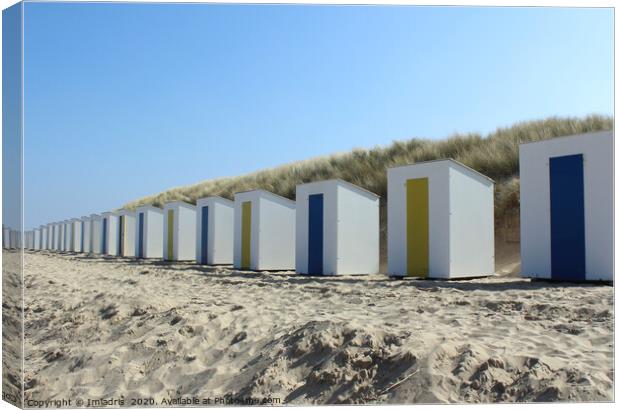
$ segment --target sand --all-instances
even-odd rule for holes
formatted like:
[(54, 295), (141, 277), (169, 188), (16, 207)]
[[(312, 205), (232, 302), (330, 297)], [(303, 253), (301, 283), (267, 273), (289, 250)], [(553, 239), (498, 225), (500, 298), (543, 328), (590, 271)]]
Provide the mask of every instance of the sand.
[(69, 398), (121, 400), (120, 404), (196, 404), (193, 399), (218, 405), (220, 399), (268, 401), (274, 404), (488, 402), (542, 401), (613, 401), (613, 287), (585, 284), (577, 285), (534, 282), (516, 277), (496, 277), (464, 281), (392, 280), (380, 275), (365, 277), (302, 277), (291, 272), (253, 273), (235, 271), (228, 267), (202, 267), (189, 263), (148, 262), (40, 252), (26, 254), (25, 346), (27, 400), (48, 400)]

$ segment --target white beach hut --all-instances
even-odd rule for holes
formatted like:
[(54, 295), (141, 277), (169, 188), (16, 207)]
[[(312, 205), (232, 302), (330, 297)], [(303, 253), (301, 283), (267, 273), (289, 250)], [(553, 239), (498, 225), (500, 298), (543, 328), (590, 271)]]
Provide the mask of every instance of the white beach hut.
[(68, 252), (72, 252), (73, 238), (74, 234), (73, 227), (73, 222), (72, 220), (69, 220), (65, 221), (65, 251)]
[(201, 264), (213, 265), (233, 263), (234, 213), (234, 202), (217, 196), (203, 198), (198, 200), (196, 206), (196, 261)]
[(66, 230), (65, 223), (66, 222), (62, 221), (58, 223), (58, 230), (59, 235), (58, 242), (58, 250), (62, 253), (65, 249), (65, 234)]
[(105, 249), (103, 239), (103, 219), (101, 215), (95, 214), (90, 214), (91, 226), (91, 252), (94, 254), (104, 254)]
[(91, 229), (92, 225), (91, 222), (90, 217), (84, 216), (80, 218), (81, 224), (81, 245), (83, 253), (88, 253), (92, 252), (91, 237)]
[(68, 225), (67, 221), (62, 221), (61, 224), (61, 242), (60, 247), (61, 245), (61, 251), (66, 252), (68, 249), (67, 241), (68, 237)]
[(58, 241), (59, 251), (64, 251), (65, 226), (64, 221), (62, 221), (58, 223), (59, 234), (59, 238)]
[(26, 250), (30, 250), (31, 248), (31, 243), (30, 239), (32, 231), (24, 231), (24, 247)]
[(61, 221), (60, 226), (60, 250), (63, 252), (67, 250), (67, 243), (66, 245), (67, 237), (67, 222), (65, 221)]
[(52, 223), (52, 250), (55, 251), (59, 251), (59, 238), (60, 234), (59, 229), (59, 224), (57, 223)]
[(355, 185), (339, 179), (302, 184), (296, 187), (296, 251), (295, 256), (296, 272), (301, 274), (340, 275), (372, 274), (379, 272), (379, 196)]
[(118, 230), (119, 240), (119, 255), (125, 257), (134, 257), (135, 255), (136, 244), (135, 243), (136, 227), (135, 220), (136, 222), (135, 212), (127, 210), (121, 210), (118, 214), (118, 222), (119, 226)]
[(59, 253), (62, 249), (62, 245), (63, 235), (62, 236), (63, 229), (62, 222), (57, 222), (56, 225), (56, 231), (55, 236), (56, 234), (55, 243), (55, 248)]
[(60, 232), (60, 239), (59, 237), (60, 243), (59, 242), (60, 247), (60, 251), (62, 252), (66, 251), (68, 247), (66, 242), (67, 240), (67, 221), (62, 221), (59, 226)]
[(10, 249), (17, 249), (20, 247), (20, 243), (19, 232), (16, 230), (11, 230), (10, 233)]
[(70, 223), (71, 235), (70, 249), (72, 252), (81, 253), (82, 251), (82, 220), (78, 218), (73, 218)]
[(3, 248), (5, 249), (9, 249), (10, 245), (10, 229), (7, 227), (3, 225), (3, 234), (2, 238)]
[(613, 224), (614, 219), (613, 198), (613, 132), (607, 131), (556, 138), (544, 141), (521, 144), (520, 149), (520, 207), (522, 276), (543, 279), (575, 281), (613, 281)]
[(163, 213), (162, 209), (152, 206), (146, 206), (141, 206), (136, 209), (135, 236), (135, 256), (138, 258), (163, 258)]
[(195, 206), (181, 201), (174, 201), (164, 205), (164, 223), (163, 256), (165, 260), (178, 261), (195, 261), (196, 257), (196, 211)]
[(33, 231), (33, 249), (36, 250), (41, 250), (41, 232), (40, 228), (34, 228)]
[(53, 250), (54, 231), (53, 224), (51, 223), (49, 223), (45, 226), (47, 226), (47, 250)]
[(388, 256), (388, 275), (393, 276), (413, 276), (448, 279), (491, 275), (494, 271), (494, 182), (489, 178), (454, 160), (446, 159), (418, 163), (388, 169), (388, 216), (387, 246)]
[(254, 190), (235, 194), (234, 249), (234, 267), (238, 269), (255, 270), (291, 270), (295, 268), (295, 202), (264, 190)]
[(40, 232), (40, 249), (42, 250), (46, 250), (47, 248), (47, 237), (48, 239), (47, 230), (47, 226), (42, 224), (39, 228)]
[(103, 254), (108, 255), (114, 256), (118, 256), (118, 214), (115, 212), (103, 212), (102, 215), (102, 241), (104, 249)]

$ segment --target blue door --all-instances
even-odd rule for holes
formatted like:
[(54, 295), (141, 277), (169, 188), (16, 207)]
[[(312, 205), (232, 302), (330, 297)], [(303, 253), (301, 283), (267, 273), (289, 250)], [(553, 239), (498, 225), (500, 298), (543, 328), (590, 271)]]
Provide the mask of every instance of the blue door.
[(124, 216), (119, 216), (118, 219), (118, 238), (117, 255), (120, 256), (124, 256), (124, 240), (123, 242), (124, 236)]
[(204, 206), (202, 209), (201, 219), (202, 217), (201, 226), (201, 264), (207, 264), (207, 256), (208, 234), (208, 206)]
[(309, 196), (309, 212), (308, 235), (308, 273), (312, 274), (323, 275), (323, 239), (324, 235), (323, 230), (324, 209), (323, 194), (314, 194)]
[(144, 227), (144, 213), (139, 213), (138, 237), (138, 257), (143, 259), (144, 255), (143, 245)]
[(585, 256), (584, 184), (583, 167), (583, 156), (580, 154), (550, 158), (549, 168), (550, 176), (550, 211), (551, 245), (551, 277), (555, 280), (581, 281), (586, 279)]
[(107, 243), (107, 218), (105, 218), (103, 219), (102, 228), (103, 231), (102, 236), (102, 253), (107, 254), (107, 248), (108, 250)]

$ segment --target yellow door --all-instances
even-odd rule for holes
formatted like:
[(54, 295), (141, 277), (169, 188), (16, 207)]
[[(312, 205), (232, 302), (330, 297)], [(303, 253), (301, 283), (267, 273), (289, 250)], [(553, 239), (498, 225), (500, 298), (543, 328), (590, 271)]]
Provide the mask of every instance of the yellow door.
[(173, 249), (174, 227), (174, 212), (171, 208), (168, 211), (168, 230), (167, 235), (168, 233), (167, 248), (167, 259), (169, 260), (173, 260)]
[(251, 201), (247, 201), (242, 203), (242, 239), (241, 268), (244, 269), (250, 269), (250, 259), (251, 254), (250, 250), (251, 246), (251, 213), (252, 209), (251, 205)]
[(407, 274), (410, 276), (427, 277), (429, 272), (429, 219), (428, 186), (428, 178), (418, 178), (407, 180), (406, 184), (407, 210)]

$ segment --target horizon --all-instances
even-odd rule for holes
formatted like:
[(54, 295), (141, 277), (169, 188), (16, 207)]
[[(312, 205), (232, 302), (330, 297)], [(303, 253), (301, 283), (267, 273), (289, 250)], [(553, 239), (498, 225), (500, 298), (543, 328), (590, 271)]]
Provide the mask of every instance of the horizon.
[(458, 134), (478, 133), (485, 137), (496, 129), (551, 116), (578, 117), (594, 114), (613, 116), (613, 13), (612, 9), (554, 8), (537, 9), (406, 6), (369, 6), (63, 3), (25, 3), (24, 80), (25, 230), (45, 224), (120, 208), (126, 203), (170, 189), (212, 180), (235, 177), (304, 160), (381, 146), (410, 138), (443, 139)]

